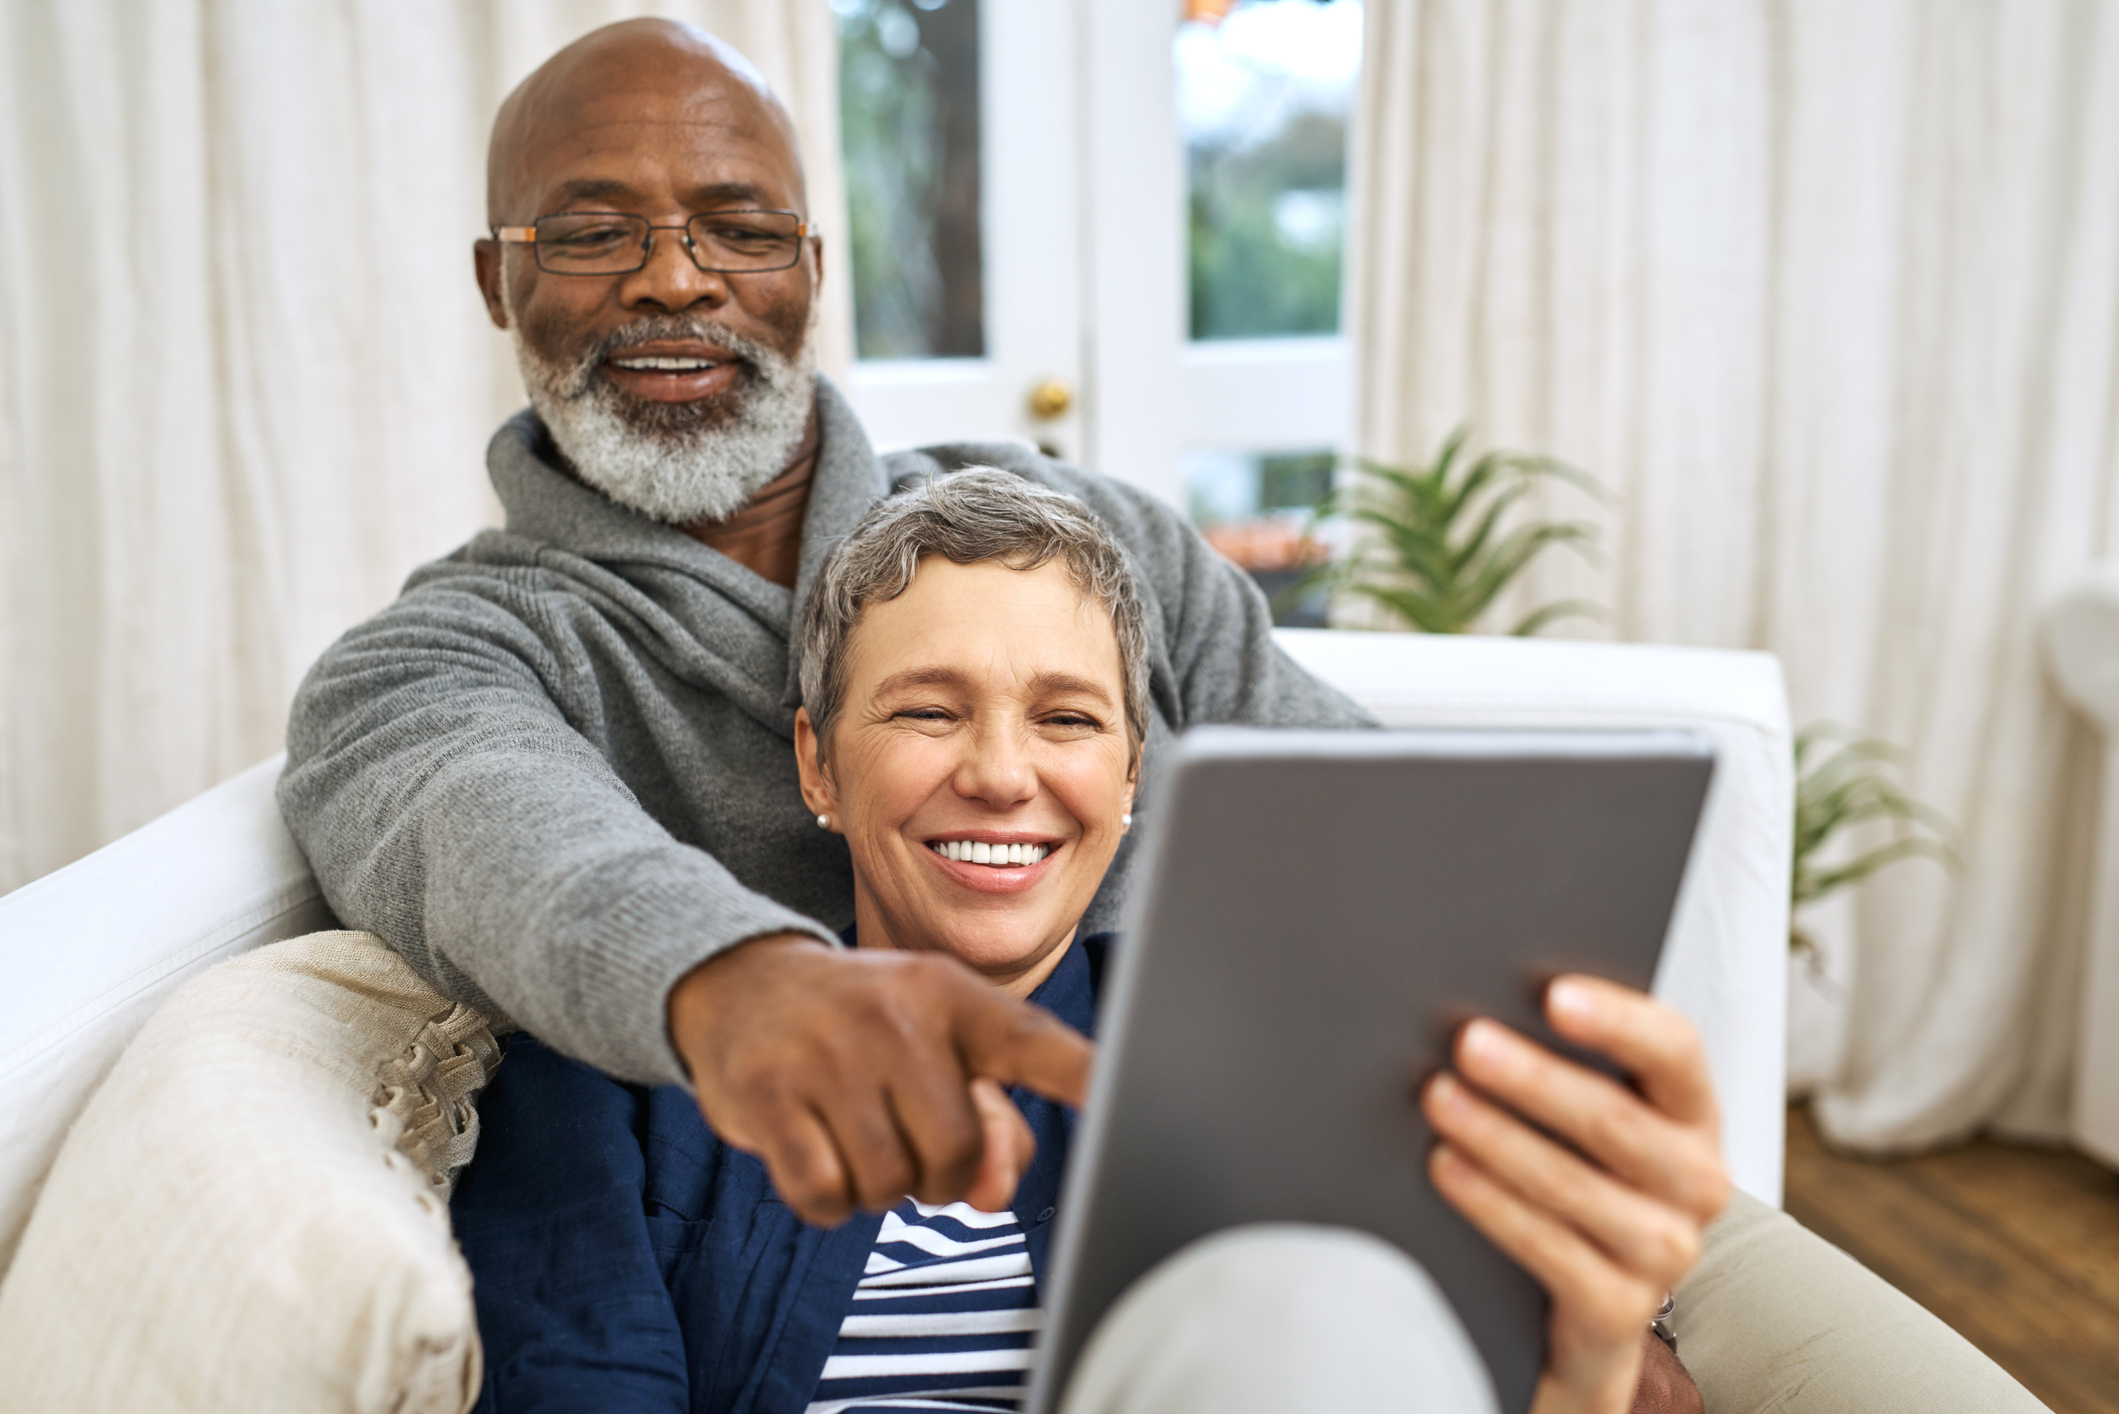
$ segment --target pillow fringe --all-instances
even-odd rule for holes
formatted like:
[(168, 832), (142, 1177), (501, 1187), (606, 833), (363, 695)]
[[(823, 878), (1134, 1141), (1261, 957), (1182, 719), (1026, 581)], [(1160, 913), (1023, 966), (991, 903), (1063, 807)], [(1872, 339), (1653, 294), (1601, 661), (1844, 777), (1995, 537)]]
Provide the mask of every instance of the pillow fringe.
[(418, 1168), (445, 1202), (456, 1178), (475, 1153), (479, 1124), (474, 1099), (491, 1077), (500, 1060), (501, 1051), (487, 1016), (459, 1003), (429, 1019), (404, 1050), (380, 1063), (370, 1119), (386, 1143), (391, 1144)]

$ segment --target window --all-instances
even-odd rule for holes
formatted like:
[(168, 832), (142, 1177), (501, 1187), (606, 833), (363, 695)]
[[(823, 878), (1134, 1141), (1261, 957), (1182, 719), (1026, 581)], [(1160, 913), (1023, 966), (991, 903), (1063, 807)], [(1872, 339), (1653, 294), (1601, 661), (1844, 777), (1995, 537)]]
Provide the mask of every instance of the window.
[(1181, 26), (1176, 40), (1177, 104), (1186, 151), (1189, 264), (1189, 335), (1194, 340), (1330, 334), (1338, 332), (1345, 203), (1346, 139), (1361, 51), (1362, 15), (1358, 0), (1253, 0), (1233, 7), (1217, 24), (1194, 20)]
[(1332, 488), (1339, 438), (1295, 408), (1281, 428), (1233, 415), (1241, 397), (1347, 402), (1345, 353), (1339, 339), (1347, 135), (1360, 64), (1363, 15), (1357, 0), (1243, 0), (1192, 6), (1202, 16), (1181, 26), (1174, 45), (1177, 111), (1185, 146), (1189, 362), (1195, 382), (1221, 381), (1221, 414), (1196, 424), (1181, 459), (1187, 512), (1218, 550), (1249, 571), (1274, 601), (1281, 623), (1322, 624), (1322, 595), (1291, 604), (1286, 593), (1326, 551), (1311, 535), (1314, 511)]
[(850, 222), (848, 245), (855, 303), (857, 352), (862, 359), (977, 357), (986, 351), (980, 209), (979, 15), (976, 0), (835, 0), (840, 40), (841, 128)]

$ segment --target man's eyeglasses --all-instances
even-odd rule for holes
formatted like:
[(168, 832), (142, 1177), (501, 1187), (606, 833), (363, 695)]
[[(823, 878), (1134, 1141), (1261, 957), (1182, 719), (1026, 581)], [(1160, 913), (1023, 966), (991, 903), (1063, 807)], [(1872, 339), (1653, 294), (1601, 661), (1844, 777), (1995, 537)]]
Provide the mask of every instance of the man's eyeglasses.
[(700, 270), (713, 273), (762, 273), (791, 268), (799, 261), (803, 241), (817, 233), (793, 211), (764, 209), (714, 211), (693, 216), (683, 225), (654, 226), (644, 217), (608, 212), (569, 212), (540, 216), (533, 226), (499, 226), (491, 229), (496, 241), (529, 244), (539, 269), (554, 274), (597, 275), (630, 273), (645, 267), (654, 230), (681, 230), (687, 251)]

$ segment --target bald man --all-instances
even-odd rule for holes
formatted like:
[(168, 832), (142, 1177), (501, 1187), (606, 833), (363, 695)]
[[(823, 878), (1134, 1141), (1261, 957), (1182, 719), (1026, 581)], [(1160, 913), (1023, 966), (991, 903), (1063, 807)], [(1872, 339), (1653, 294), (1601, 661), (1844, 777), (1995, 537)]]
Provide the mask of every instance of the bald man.
[[(340, 920), (384, 937), (444, 993), (506, 1015), (561, 1050), (628, 1081), (691, 1084), (716, 1132), (763, 1157), (780, 1192), (803, 1217), (826, 1223), (912, 1195), (933, 1203), (1013, 1186), (1028, 1129), (987, 1136), (966, 1087), (977, 1073), (1078, 1103), (1090, 1054), (1082, 1038), (947, 961), (840, 949), (853, 904), (847, 849), (803, 810), (791, 742), (798, 695), (791, 626), (826, 550), (893, 487), (973, 462), (996, 465), (1084, 500), (1128, 546), (1145, 573), (1153, 646), (1151, 761), (1177, 730), (1201, 721), (1358, 726), (1366, 717), (1277, 651), (1262, 596), (1169, 509), (1143, 493), (1008, 445), (940, 447), (878, 459), (841, 395), (814, 371), (811, 338), (826, 249), (810, 224), (790, 120), (747, 60), (707, 34), (664, 21), (634, 21), (603, 28), (556, 54), (502, 104), (489, 149), (489, 237), (475, 243), (475, 274), (493, 322), (512, 336), (532, 406), (499, 429), (487, 457), (507, 523), (412, 576), (400, 600), (328, 649), (296, 696), (279, 802)], [(1126, 871), (1123, 853), (1086, 926), (1108, 926)]]

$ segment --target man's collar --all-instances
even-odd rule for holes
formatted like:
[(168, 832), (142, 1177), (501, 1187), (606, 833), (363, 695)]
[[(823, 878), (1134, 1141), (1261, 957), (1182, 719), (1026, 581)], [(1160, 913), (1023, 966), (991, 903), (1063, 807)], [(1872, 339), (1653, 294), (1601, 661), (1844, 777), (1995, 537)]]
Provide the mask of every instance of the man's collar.
[(759, 614), (784, 619), (791, 646), (784, 704), (790, 709), (799, 702), (799, 614), (826, 555), (888, 491), (888, 477), (851, 407), (828, 379), (818, 374), (814, 385), (821, 449), (804, 519), (797, 581), (793, 594), (763, 581), (681, 531), (623, 507), (561, 471), (547, 431), (532, 409), (525, 409), (504, 422), (489, 444), (487, 468), (506, 515), (506, 530), (597, 562), (649, 563), (706, 579)]

